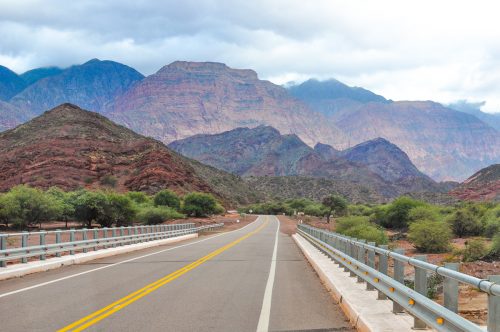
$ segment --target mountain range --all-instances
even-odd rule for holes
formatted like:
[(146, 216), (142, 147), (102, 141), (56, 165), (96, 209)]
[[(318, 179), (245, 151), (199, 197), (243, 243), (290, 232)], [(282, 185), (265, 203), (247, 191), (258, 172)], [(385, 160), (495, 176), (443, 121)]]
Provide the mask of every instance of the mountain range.
[(167, 143), (199, 134), (215, 134), (241, 127), (271, 126), (283, 134), (294, 134), (312, 148), (318, 143), (327, 144), (335, 150), (344, 150), (364, 142), (381, 137), (396, 145), (405, 152), (416, 167), (437, 181), (448, 180), (460, 181), (482, 168), (500, 161), (500, 133), (485, 122), (489, 118), (458, 111), (430, 101), (408, 101), (394, 102), (363, 88), (354, 88), (337, 81), (309, 81), (285, 88), (260, 79), (253, 70), (233, 69), (221, 63), (178, 61), (164, 67), (152, 75), (145, 77), (133, 68), (115, 62), (94, 60), (64, 69), (54, 68), (42, 68), (18, 75), (4, 67), (0, 67), (0, 130), (12, 128), (63, 102), (69, 102), (105, 115), (114, 121), (142, 134)]
[(382, 138), (373, 139), (340, 152), (329, 145), (319, 143), (313, 148), (307, 145), (295, 134), (281, 135), (279, 131), (269, 126), (260, 126), (255, 128), (240, 128), (214, 135), (201, 134), (170, 143), (169, 147), (183, 155), (231, 173), (247, 177), (263, 177), (296, 176), (339, 180), (368, 187), (383, 197), (392, 198), (407, 192), (429, 191), (434, 192), (442, 192), (447, 190), (448, 186), (441, 186), (416, 168), (405, 153), (395, 145)]
[(202, 164), (179, 155), (168, 148), (161, 142), (140, 135), (124, 127), (114, 123), (98, 113), (86, 111), (72, 104), (63, 104), (17, 127), (0, 133), (0, 192), (19, 184), (25, 184), (46, 189), (52, 186), (57, 186), (66, 190), (73, 190), (80, 187), (93, 188), (113, 188), (119, 191), (133, 190), (154, 193), (166, 187), (181, 194), (190, 191), (211, 192), (228, 205), (249, 203), (256, 200), (254, 193), (241, 178)]

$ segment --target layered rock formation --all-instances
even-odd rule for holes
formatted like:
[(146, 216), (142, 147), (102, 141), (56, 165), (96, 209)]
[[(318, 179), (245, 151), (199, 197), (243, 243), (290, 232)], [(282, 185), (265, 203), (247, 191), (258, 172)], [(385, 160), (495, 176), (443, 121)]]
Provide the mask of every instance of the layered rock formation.
[(500, 202), (500, 164), (494, 164), (477, 172), (470, 177), (459, 186), (450, 192), (451, 195), (460, 199), (465, 200), (493, 201)]

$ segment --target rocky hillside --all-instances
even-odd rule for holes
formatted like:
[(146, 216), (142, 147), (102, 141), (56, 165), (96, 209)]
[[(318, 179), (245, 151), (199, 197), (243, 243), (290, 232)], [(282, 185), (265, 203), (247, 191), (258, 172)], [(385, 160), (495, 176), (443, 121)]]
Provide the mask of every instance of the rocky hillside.
[(322, 115), (314, 113), (302, 103), (291, 96), (287, 90), (268, 81), (259, 80), (257, 74), (252, 70), (233, 69), (221, 63), (203, 62), (184, 62), (178, 61), (164, 67), (154, 74), (143, 80), (117, 99), (108, 111), (109, 117), (117, 122), (145, 135), (158, 139), (166, 143), (198, 134), (214, 134), (240, 127), (255, 127), (261, 125), (270, 125), (285, 134), (294, 133), (311, 146), (321, 140), (330, 143), (345, 144), (344, 136), (335, 126), (327, 124)]
[(0, 100), (7, 101), (25, 88), (27, 84), (24, 80), (15, 73), (9, 69), (5, 67), (0, 65)]
[(396, 146), (383, 139), (378, 139), (366, 142), (347, 150), (338, 151), (328, 145), (318, 143), (313, 150), (295, 135), (281, 135), (279, 131), (269, 126), (261, 126), (253, 129), (245, 128), (239, 128), (219, 134), (209, 135), (198, 135), (171, 143), (169, 147), (186, 156), (197, 160), (201, 162), (238, 175), (259, 177), (298, 176), (340, 180), (367, 187), (372, 189), (380, 195), (386, 197), (393, 197), (409, 191), (442, 191), (441, 186), (419, 171), (411, 162), (405, 153)]
[(283, 200), (302, 197), (317, 201), (321, 201), (325, 197), (333, 193), (341, 195), (353, 203), (380, 203), (387, 202), (388, 198), (381, 195), (371, 188), (350, 181), (335, 179), (318, 178), (298, 176), (268, 177), (251, 177), (244, 178), (250, 187), (262, 193), (267, 200)]
[(138, 72), (134, 69), (119, 63), (111, 61), (101, 61), (97, 59), (93, 59), (81, 65), (73, 66), (63, 71), (58, 74), (46, 77), (37, 81), (18, 94), (9, 101), (19, 109), (28, 111), (35, 115), (39, 115), (44, 111), (63, 103), (72, 103), (93, 111), (101, 112), (106, 104), (112, 101), (118, 96), (122, 94), (126, 91), (135, 83), (143, 78), (143, 75)]
[(472, 200), (493, 201), (500, 202), (500, 164), (495, 164), (478, 171), (466, 180), (459, 186), (450, 192), (451, 195), (463, 200)]
[(137, 134), (126, 128), (115, 124), (101, 115), (83, 110), (71, 104), (63, 104), (24, 124), (0, 134), (0, 190), (4, 191), (15, 185), (24, 184), (45, 188), (56, 186), (66, 189), (111, 187), (119, 191), (134, 190), (153, 193), (164, 188), (169, 188), (179, 193), (190, 191), (200, 191), (213, 193), (226, 202), (235, 202), (234, 196), (243, 203), (248, 202), (250, 190), (240, 178), (187, 159), (170, 150), (160, 142)]

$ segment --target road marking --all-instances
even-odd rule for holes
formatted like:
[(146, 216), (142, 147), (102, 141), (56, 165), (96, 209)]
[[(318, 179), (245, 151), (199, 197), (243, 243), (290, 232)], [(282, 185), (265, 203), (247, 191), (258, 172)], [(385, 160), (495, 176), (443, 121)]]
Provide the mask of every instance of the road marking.
[(273, 217), (277, 220), (278, 226), (276, 231), (274, 247), (271, 263), (269, 276), (267, 282), (265, 290), (263, 302), (259, 319), (257, 328), (256, 332), (268, 332), (269, 328), (269, 325), (271, 309), (272, 295), (275, 278), (276, 268), (277, 253), (280, 224), (278, 217)]
[(90, 273), (109, 268), (126, 263), (158, 254), (169, 251), (188, 246), (203, 242), (217, 237), (229, 234), (235, 232), (240, 231), (248, 227), (256, 222), (259, 218), (256, 219), (256, 220), (249, 224), (241, 228), (213, 236), (197, 241), (165, 249), (151, 253), (118, 262), (112, 264), (89, 270), (56, 279), (38, 284), (30, 286), (6, 293), (0, 294), (0, 298), (19, 293), (33, 289), (51, 284)]
[(234, 241), (189, 264), (178, 270), (122, 298), (99, 310), (63, 328), (58, 330), (58, 332), (75, 331), (73, 332), (81, 331), (97, 323), (105, 318), (122, 309), (159, 288), (172, 281), (209, 260), (213, 258), (260, 231), (268, 225), (267, 219), (266, 222), (257, 228)]

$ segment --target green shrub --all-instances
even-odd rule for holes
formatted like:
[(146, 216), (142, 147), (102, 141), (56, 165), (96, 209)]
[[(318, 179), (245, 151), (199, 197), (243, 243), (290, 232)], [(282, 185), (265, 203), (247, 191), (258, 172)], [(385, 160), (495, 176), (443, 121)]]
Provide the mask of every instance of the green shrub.
[(469, 209), (462, 208), (456, 211), (449, 219), (452, 229), (454, 234), (459, 237), (470, 236), (475, 236), (480, 235), (483, 231), (483, 226), (481, 222), (478, 217), (473, 214)]
[(117, 179), (115, 176), (111, 175), (106, 175), (100, 179), (100, 184), (106, 186), (113, 188), (115, 188), (117, 184)]
[(429, 220), (422, 220), (410, 224), (408, 235), (409, 240), (413, 243), (418, 250), (423, 252), (436, 253), (447, 251), (450, 248), (451, 232), (449, 225), (444, 222), (437, 222)]
[(195, 193), (190, 193), (184, 196), (184, 201), (183, 212), (190, 216), (202, 217), (214, 214), (224, 213), (224, 209), (220, 206), (216, 200), (211, 194), (193, 192)]
[(410, 198), (405, 196), (402, 196), (393, 201), (385, 210), (385, 218), (382, 219), (381, 225), (388, 228), (404, 229), (408, 226), (409, 218), (409, 214), (412, 209), (416, 207), (424, 205), (424, 203)]
[(134, 202), (138, 204), (140, 204), (149, 203), (151, 200), (150, 196), (149, 196), (143, 192), (129, 191), (126, 195)]
[(369, 218), (362, 216), (349, 216), (345, 217), (337, 218), (335, 228), (336, 232), (340, 233), (344, 232), (350, 228), (357, 226), (366, 226), (370, 225)]
[(325, 216), (328, 212), (326, 208), (321, 204), (312, 204), (308, 206), (302, 211), (307, 215), (312, 216), (322, 217)]
[(491, 250), (490, 248), (489, 256), (493, 259), (500, 259), (500, 234), (496, 234), (493, 238), (492, 241)]
[(369, 218), (364, 216), (350, 216), (337, 219), (335, 231), (339, 233), (348, 236), (366, 240), (368, 242), (375, 242), (378, 244), (388, 244), (388, 238), (384, 230), (379, 228), (375, 225), (373, 223), (369, 222)]
[(436, 208), (426, 205), (421, 205), (423, 206), (418, 206), (411, 209), (408, 214), (408, 221), (409, 223), (417, 221), (424, 220), (438, 221), (442, 218), (441, 217), (438, 210)]
[(484, 229), (484, 236), (491, 238), (495, 236), (496, 234), (500, 234), (500, 205), (497, 205), (497, 206), (487, 211), (484, 215), (482, 221), (483, 219)]
[(86, 225), (88, 228), (92, 228), (92, 222), (97, 222), (101, 224), (107, 224), (106, 219), (106, 214), (105, 210), (107, 206), (107, 198), (105, 194), (101, 192), (95, 192), (83, 190), (74, 194), (73, 201), (75, 218), (79, 221)]
[(180, 198), (173, 191), (167, 190), (162, 190), (155, 194), (154, 199), (154, 205), (157, 206), (164, 206), (173, 208), (177, 210), (181, 209), (180, 208)]
[(107, 221), (105, 225), (101, 225), (107, 227), (113, 224), (117, 226), (127, 226), (131, 225), (134, 218), (136, 214), (136, 210), (132, 201), (128, 196), (115, 193), (107, 193), (107, 203), (105, 209), (105, 216), (99, 220), (103, 221)]
[(184, 216), (175, 210), (168, 207), (160, 206), (158, 207), (146, 207), (140, 210), (137, 215), (138, 220), (145, 224), (150, 225), (160, 224), (167, 220), (184, 218)]
[(478, 260), (484, 257), (488, 254), (488, 249), (484, 240), (480, 239), (472, 239), (466, 243), (466, 246), (463, 252), (463, 261), (468, 262), (470, 262)]

